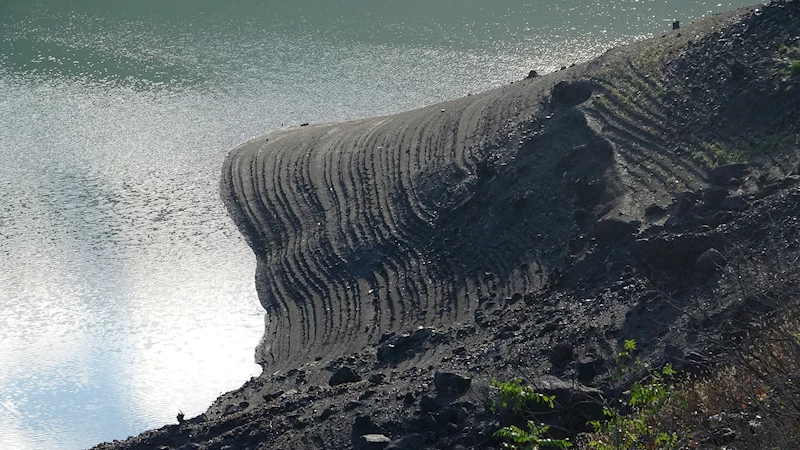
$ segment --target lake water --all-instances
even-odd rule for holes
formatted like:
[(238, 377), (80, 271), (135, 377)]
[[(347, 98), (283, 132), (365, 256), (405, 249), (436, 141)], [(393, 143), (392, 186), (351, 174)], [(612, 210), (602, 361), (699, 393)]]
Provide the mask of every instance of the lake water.
[(0, 329), (0, 449), (80, 449), (174, 422), (178, 410), (197, 416), (218, 394), (235, 388), (261, 371), (252, 358), (265, 320), (253, 288), (254, 258), (218, 201), (218, 173), (226, 151), (246, 139), (284, 126), (387, 114), (491, 88), (523, 77), (531, 68), (543, 73), (592, 57), (610, 46), (669, 30), (674, 19), (686, 21), (744, 5), (748, 2), (657, 1), (637, 0), (536, 2), (511, 0), (253, 1), (225, 2), (174, 0), (106, 0), (60, 1), (0, 0)]

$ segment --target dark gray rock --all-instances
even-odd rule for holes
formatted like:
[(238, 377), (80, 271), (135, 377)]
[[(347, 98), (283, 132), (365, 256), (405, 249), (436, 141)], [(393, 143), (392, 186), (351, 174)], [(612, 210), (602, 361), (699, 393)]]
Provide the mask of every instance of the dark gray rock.
[(180, 447), (179, 446), (179, 450), (198, 450), (202, 448), (203, 447), (199, 444), (195, 443), (187, 443)]
[(572, 361), (573, 357), (573, 345), (566, 343), (561, 343), (556, 345), (551, 349), (551, 353), (550, 357), (552, 365), (559, 365), (567, 363)]
[(346, 366), (335, 371), (331, 377), (329, 381), (329, 386), (335, 386), (347, 383), (351, 383), (361, 381), (362, 378), (357, 374), (355, 370), (350, 367)]
[(733, 442), (736, 438), (736, 432), (732, 429), (728, 427), (717, 427), (719, 428), (712, 429), (710, 433), (709, 440), (713, 443), (717, 445), (727, 444)]
[(687, 214), (688, 215), (695, 215), (693, 216), (701, 217), (705, 216), (708, 212), (709, 208), (703, 203), (697, 203), (691, 208)]
[(629, 237), (637, 233), (641, 222), (635, 221), (628, 222), (617, 219), (603, 219), (596, 222), (593, 226), (591, 236), (600, 241), (608, 242), (626, 237)]
[(375, 373), (377, 374), (373, 374), (369, 377), (368, 381), (373, 384), (381, 384), (384, 382), (385, 378), (385, 374), (381, 373)]
[(679, 272), (690, 271), (697, 259), (703, 251), (713, 245), (707, 236), (686, 234), (667, 237), (659, 237), (636, 240), (632, 247), (632, 254), (638, 263), (660, 270), (668, 272)]
[(231, 405), (227, 405), (224, 411), (223, 415), (228, 415), (233, 414), (237, 412), (240, 412), (242, 409), (237, 405), (229, 404)]
[(667, 362), (677, 368), (684, 363), (685, 359), (685, 355), (683, 350), (676, 346), (671, 344), (666, 344), (664, 350), (664, 357)]
[(552, 88), (552, 98), (557, 102), (569, 106), (577, 105), (586, 101), (591, 97), (593, 88), (591, 84), (584, 82), (574, 82), (560, 81)]
[(589, 383), (597, 374), (603, 365), (603, 361), (604, 360), (592, 357), (582, 357), (577, 364), (577, 378), (580, 383)]
[(487, 318), (485, 312), (480, 308), (479, 308), (475, 310), (474, 315), (474, 319), (475, 323), (479, 324), (483, 324), (486, 322)]
[(728, 190), (723, 188), (710, 188), (703, 191), (702, 198), (706, 206), (710, 209), (719, 209), (721, 205), (723, 200), (728, 196)]
[(690, 198), (690, 193), (682, 193), (676, 197), (670, 214), (674, 217), (680, 217), (688, 213), (695, 204), (695, 200), (691, 197)]
[(590, 431), (591, 427), (587, 425), (588, 420), (603, 420), (603, 408), (601, 404), (601, 391), (573, 381), (566, 381), (550, 376), (543, 376), (531, 382), (531, 386), (538, 392), (551, 396), (555, 396), (555, 402), (558, 406), (555, 410), (551, 410), (547, 405), (537, 405), (542, 408), (541, 412), (552, 416), (552, 423), (571, 434), (575, 434), (579, 432)]
[(735, 217), (734, 213), (727, 211), (719, 211), (713, 215), (709, 221), (709, 225), (714, 228), (722, 224), (728, 223), (732, 221)]
[(695, 264), (695, 269), (699, 272), (705, 274), (710, 274), (725, 266), (726, 261), (723, 255), (717, 250), (713, 248), (710, 248), (703, 253), (697, 260)]
[(441, 395), (453, 395), (458, 396), (462, 395), (468, 391), (471, 385), (471, 379), (455, 373), (445, 372), (436, 372), (434, 375), (434, 385), (437, 392)]
[(420, 400), (420, 411), (424, 414), (431, 413), (439, 411), (441, 407), (437, 401), (431, 396), (425, 395)]
[(204, 413), (197, 416), (186, 421), (187, 423), (192, 424), (198, 424), (203, 423), (207, 421), (207, 417), (205, 413)]
[(375, 424), (371, 417), (366, 415), (360, 415), (355, 418), (352, 430), (352, 435), (356, 438), (368, 434), (376, 434), (380, 433), (379, 427)]
[(658, 218), (663, 217), (666, 213), (666, 209), (661, 206), (656, 204), (652, 204), (645, 209), (645, 216), (654, 218)]
[(466, 409), (460, 406), (451, 405), (446, 408), (439, 413), (437, 419), (440, 424), (454, 424), (458, 425), (464, 422), (467, 416), (467, 412)]
[(715, 167), (709, 171), (709, 177), (714, 184), (726, 184), (730, 183), (732, 179), (737, 179), (742, 177), (747, 171), (750, 165), (743, 163), (735, 163)]
[(669, 217), (664, 223), (664, 228), (668, 230), (674, 230), (678, 229), (682, 226), (682, 222), (681, 218), (673, 216), (674, 217)]
[(381, 338), (380, 343), (377, 349), (377, 357), (378, 361), (383, 362), (394, 360), (406, 359), (416, 353), (421, 347), (423, 343), (435, 334), (434, 328), (424, 327), (416, 330), (412, 333), (405, 333), (399, 336), (393, 334), (385, 335)]
[(743, 211), (747, 209), (749, 205), (747, 201), (743, 197), (736, 195), (738, 196), (729, 196), (724, 199), (721, 204), (720, 209), (727, 211)]

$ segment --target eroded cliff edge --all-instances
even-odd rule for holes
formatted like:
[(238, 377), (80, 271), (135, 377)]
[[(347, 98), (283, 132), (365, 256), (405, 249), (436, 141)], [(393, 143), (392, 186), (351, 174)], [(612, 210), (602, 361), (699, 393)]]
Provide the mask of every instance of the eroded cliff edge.
[[(609, 51), (593, 61), (468, 97), (388, 117), (283, 130), (253, 140), (232, 151), (223, 168), (221, 191), (228, 210), (257, 256), (256, 287), (267, 314), (266, 332), (255, 358), (266, 370), (237, 391), (223, 395), (196, 423), (166, 427), (108, 448), (191, 447), (201, 448), (350, 448), (365, 433), (379, 432), (395, 440), (414, 435), (419, 448), (493, 448), (496, 424), (484, 403), (486, 380), (522, 375), (540, 385), (567, 382), (578, 390), (604, 389), (619, 341), (636, 338), (645, 360), (672, 362), (685, 371), (710, 366), (778, 306), (769, 303), (795, 295), (800, 249), (800, 77), (791, 73), (787, 49), (800, 48), (800, 7), (797, 1), (782, 1), (716, 16), (655, 38)], [(473, 390), (463, 396), (441, 395), (433, 380), (436, 371), (452, 371), (473, 378)], [(574, 434), (586, 423), (567, 416), (557, 419)], [(331, 374), (353, 372), (349, 383), (330, 385)], [(702, 256), (712, 248), (724, 258), (704, 265)]]

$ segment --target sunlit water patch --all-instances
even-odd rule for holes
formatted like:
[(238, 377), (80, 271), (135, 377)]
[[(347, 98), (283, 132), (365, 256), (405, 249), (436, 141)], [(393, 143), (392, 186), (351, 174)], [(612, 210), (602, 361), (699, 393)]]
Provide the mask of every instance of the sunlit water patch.
[(0, 352), (0, 449), (78, 449), (173, 422), (179, 409), (191, 416), (201, 413), (214, 398), (260, 372), (251, 356), (263, 330), (263, 314), (253, 287), (254, 258), (228, 218), (218, 198), (218, 172), (226, 151), (243, 140), (284, 126), (388, 114), (506, 84), (535, 69), (543, 73), (590, 58), (613, 45), (666, 30), (674, 18), (686, 20), (744, 4), (727, 3), (630, 1), (597, 4), (576, 0), (538, 5), (514, 0), (462, 2), (457, 9), (443, 7), (447, 2), (328, 2), (309, 0), (260, 6), (262, 2), (213, 2), (84, 0), (79, 2), (13, 0), (0, 4)]

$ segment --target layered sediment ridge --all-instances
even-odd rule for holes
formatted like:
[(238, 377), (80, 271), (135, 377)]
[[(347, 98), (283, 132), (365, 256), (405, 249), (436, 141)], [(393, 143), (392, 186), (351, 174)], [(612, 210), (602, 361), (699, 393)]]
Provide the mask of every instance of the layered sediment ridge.
[[(273, 371), (320, 359), (327, 360), (377, 342), (384, 333), (473, 320), (479, 299), (488, 295), (504, 298), (517, 293), (534, 293), (554, 286), (581, 255), (590, 241), (614, 238), (617, 233), (636, 233), (654, 221), (645, 216), (646, 206), (668, 207), (674, 193), (707, 187), (709, 167), (734, 161), (742, 140), (735, 104), (759, 102), (762, 94), (740, 89), (773, 68), (751, 67), (746, 51), (776, 51), (748, 47), (748, 25), (740, 20), (736, 38), (723, 46), (732, 58), (706, 61), (691, 52), (745, 14), (743, 10), (704, 21), (702, 28), (691, 28), (611, 51), (596, 60), (541, 77), (533, 77), (487, 92), (396, 115), (335, 124), (313, 125), (281, 130), (249, 141), (231, 152), (222, 169), (221, 194), (230, 214), (257, 256), (256, 287), (266, 314), (266, 332), (256, 354), (257, 362)], [(700, 79), (701, 74), (714, 74), (715, 80)]]

